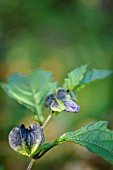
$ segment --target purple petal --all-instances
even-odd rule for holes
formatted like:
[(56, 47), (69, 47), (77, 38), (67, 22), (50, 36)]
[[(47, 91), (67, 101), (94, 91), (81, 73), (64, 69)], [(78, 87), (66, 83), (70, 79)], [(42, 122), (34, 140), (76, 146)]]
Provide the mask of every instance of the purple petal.
[(69, 112), (78, 112), (80, 108), (80, 106), (76, 104), (72, 99), (70, 102), (66, 101), (62, 102), (64, 103), (66, 107), (66, 111)]

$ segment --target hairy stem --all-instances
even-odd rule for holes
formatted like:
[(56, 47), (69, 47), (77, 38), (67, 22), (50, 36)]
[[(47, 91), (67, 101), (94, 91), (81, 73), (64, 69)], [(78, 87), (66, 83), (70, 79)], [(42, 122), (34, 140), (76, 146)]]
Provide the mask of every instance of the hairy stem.
[(27, 170), (31, 170), (32, 167), (35, 160), (36, 159), (32, 159), (29, 164), (27, 168)]
[(46, 119), (41, 127), (43, 129), (44, 129), (46, 125), (52, 117), (51, 113)]

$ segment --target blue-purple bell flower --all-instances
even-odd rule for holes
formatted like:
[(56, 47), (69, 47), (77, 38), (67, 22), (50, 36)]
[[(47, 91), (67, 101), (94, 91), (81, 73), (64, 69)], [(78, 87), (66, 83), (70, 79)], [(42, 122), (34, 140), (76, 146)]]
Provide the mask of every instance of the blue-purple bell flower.
[(80, 106), (75, 103), (74, 96), (73, 97), (74, 93), (73, 94), (72, 96), (72, 92), (68, 90), (66, 90), (62, 88), (63, 89), (59, 89), (56, 93), (56, 95), (51, 94), (47, 96), (44, 103), (47, 109), (51, 109), (50, 108), (54, 111), (61, 112), (61, 111), (74, 112), (78, 112), (80, 108)]
[(70, 112), (78, 112), (80, 108), (80, 106), (76, 104), (74, 100), (73, 99), (71, 92), (72, 91), (67, 90), (67, 91), (63, 89), (59, 89), (57, 92), (56, 97), (57, 98), (61, 100), (62, 100), (62, 101), (66, 107), (65, 111)]
[(66, 107), (65, 111), (70, 112), (78, 112), (80, 108), (80, 106), (76, 104), (72, 99), (71, 101), (67, 102), (69, 101), (63, 101), (63, 102)]

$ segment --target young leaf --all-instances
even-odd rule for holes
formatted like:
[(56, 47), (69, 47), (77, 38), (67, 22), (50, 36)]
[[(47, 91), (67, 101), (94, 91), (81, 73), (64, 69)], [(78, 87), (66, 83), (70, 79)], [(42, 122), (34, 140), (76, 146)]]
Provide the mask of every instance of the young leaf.
[(64, 83), (63, 86), (66, 90), (73, 90), (79, 83), (83, 78), (87, 68), (87, 65), (83, 65), (83, 66), (77, 68), (73, 70), (73, 71), (68, 74), (68, 78), (66, 78)]
[[(55, 90), (57, 84), (56, 82), (52, 82), (51, 84), (52, 76), (51, 72), (47, 72), (42, 70), (37, 70), (33, 72), (29, 75), (27, 76), (22, 76), (16, 73), (15, 73), (10, 77), (7, 78), (7, 84), (5, 83), (1, 83), (1, 85), (2, 87), (9, 96), (35, 113), (38, 113), (38, 119), (43, 118), (42, 111), (42, 107), (45, 99), (47, 95), (51, 93)], [(35, 115), (36, 117), (36, 114)]]
[(113, 164), (113, 131), (107, 129), (107, 122), (105, 121), (100, 121), (98, 122), (89, 124), (74, 132), (68, 132), (63, 135), (57, 140), (57, 145), (58, 143), (67, 142), (73, 142), (81, 145), (85, 147), (90, 151), (102, 157), (108, 161)]
[(83, 78), (79, 83), (74, 90), (76, 91), (84, 87), (88, 84), (96, 80), (103, 79), (111, 75), (112, 73), (113, 75), (113, 71), (109, 70), (103, 70), (93, 69), (91, 70), (90, 70), (85, 73)]

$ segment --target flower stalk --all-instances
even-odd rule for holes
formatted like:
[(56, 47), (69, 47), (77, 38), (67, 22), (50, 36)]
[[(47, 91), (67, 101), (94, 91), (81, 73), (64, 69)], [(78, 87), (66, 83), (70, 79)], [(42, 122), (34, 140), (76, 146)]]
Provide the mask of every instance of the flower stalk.
[(49, 114), (49, 115), (46, 119), (41, 127), (43, 129), (44, 129), (46, 125), (50, 120), (52, 118), (52, 114)]
[(35, 160), (35, 159), (32, 158), (32, 159), (29, 164), (27, 168), (27, 170), (31, 170), (32, 167)]

